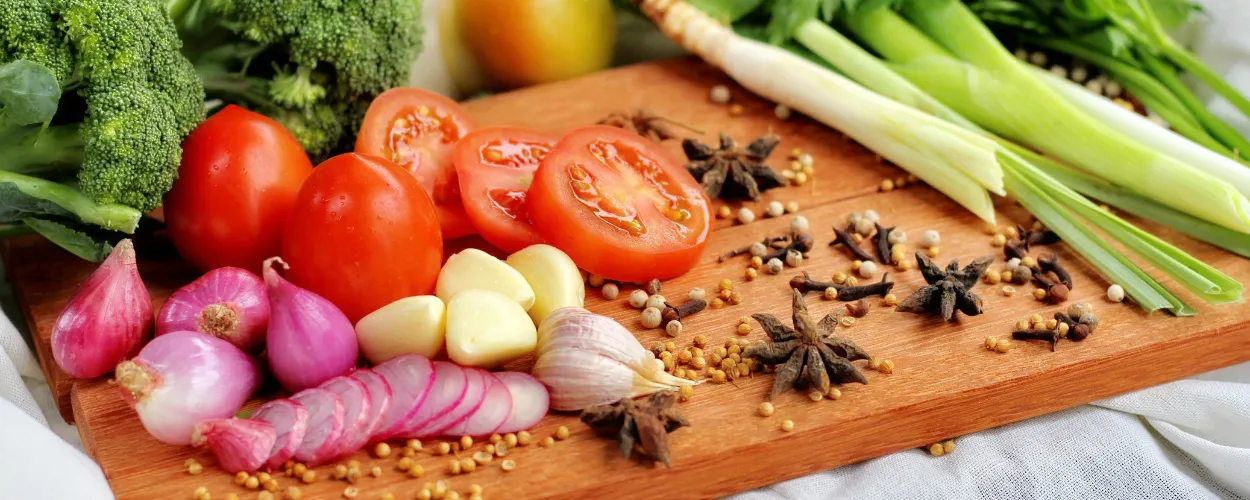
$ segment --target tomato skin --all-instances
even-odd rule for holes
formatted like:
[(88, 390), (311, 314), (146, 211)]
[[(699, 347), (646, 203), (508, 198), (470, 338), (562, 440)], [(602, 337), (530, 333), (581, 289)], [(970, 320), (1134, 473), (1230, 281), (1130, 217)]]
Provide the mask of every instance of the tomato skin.
[(259, 273), (263, 260), (279, 253), (284, 224), (302, 182), (311, 174), (313, 167), (308, 157), (293, 136), (273, 119), (230, 104), (210, 117), (191, 132), (183, 143), (183, 152), (178, 178), (164, 198), (163, 208), (170, 237), (182, 257), (202, 272), (231, 265)]
[(495, 80), (507, 87), (518, 87), (566, 79), (604, 69), (610, 64), (614, 52), (617, 30), (614, 10), (609, 0), (455, 0), (458, 31), (479, 65)]
[(352, 153), (347, 153), (331, 158), (318, 166), (300, 189), (283, 236), (282, 256), (290, 266), (287, 276), (292, 282), (324, 297), (339, 307), (353, 323), (369, 313), (400, 298), (432, 294), (442, 260), (442, 240), (433, 203), (411, 174), (385, 159)]
[[(567, 134), (542, 161), (527, 195), (528, 214), (533, 225), (548, 243), (567, 253), (579, 267), (609, 279), (635, 282), (676, 277), (688, 271), (697, 264), (710, 234), (710, 202), (700, 186), (679, 162), (657, 145), (642, 137), (615, 127), (591, 126)], [(633, 167), (621, 170), (621, 165), (634, 165), (648, 163), (654, 178), (662, 180), (666, 188), (642, 175)], [(598, 159), (606, 151), (623, 152), (625, 161), (609, 166)], [(577, 194), (574, 187), (579, 184), (574, 172), (584, 173), (592, 195)], [(604, 217), (605, 205), (624, 215)], [(630, 224), (636, 224), (638, 229), (631, 231)]]
[(533, 175), (541, 160), (557, 141), (553, 136), (527, 130), (503, 127), (478, 129), (457, 142), (455, 161), (462, 199), (468, 217), (485, 241), (509, 253), (546, 241), (530, 224), (526, 207), (526, 191), (532, 182)]
[(474, 128), (473, 123), (459, 105), (443, 96), (417, 88), (395, 88), (382, 93), (371, 103), (359, 131), (354, 152), (384, 158), (411, 172), (432, 199), (437, 209), (443, 238), (448, 240), (472, 234), (475, 230), (463, 210), (452, 156), (456, 142)]

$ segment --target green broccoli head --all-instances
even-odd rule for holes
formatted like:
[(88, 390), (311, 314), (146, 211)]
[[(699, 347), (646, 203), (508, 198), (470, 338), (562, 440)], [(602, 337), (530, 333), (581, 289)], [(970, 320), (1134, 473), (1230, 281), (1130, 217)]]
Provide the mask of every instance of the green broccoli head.
[(0, 63), (21, 59), (36, 62), (50, 69), (59, 82), (65, 82), (72, 78), (74, 67), (74, 57), (71, 47), (56, 28), (51, 3), (45, 0), (0, 0)]
[(378, 94), (390, 88), (406, 83), (412, 60), (421, 48), (420, 2), (416, 0), (351, 0), (329, 1), (255, 0), (212, 0), (212, 7), (226, 19), (225, 24), (245, 39), (265, 45), (281, 45), (288, 51), (287, 58), (296, 66), (331, 75), (339, 98)]
[(181, 43), (163, 7), (150, 0), (52, 0), (61, 16), (64, 31), (77, 54), (78, 69), (86, 86), (80, 91), (87, 105), (81, 133), (85, 148), (79, 179), (82, 190), (97, 202), (126, 204), (145, 211), (156, 207), (176, 176), (180, 158), (180, 141), (202, 120), (204, 92), (194, 68), (179, 52)]

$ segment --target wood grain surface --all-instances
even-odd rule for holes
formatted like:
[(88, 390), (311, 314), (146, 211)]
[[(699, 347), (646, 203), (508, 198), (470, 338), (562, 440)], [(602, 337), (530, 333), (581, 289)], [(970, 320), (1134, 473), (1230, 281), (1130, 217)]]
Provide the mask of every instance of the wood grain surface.
[[(485, 498), (583, 499), (621, 496), (662, 499), (712, 498), (1021, 420), (1250, 359), (1250, 311), (1239, 305), (1209, 307), (1177, 286), (1170, 286), (1202, 312), (1194, 318), (1147, 315), (1129, 304), (1111, 304), (1102, 297), (1108, 284), (1061, 244), (1051, 247), (1073, 272), (1076, 284), (1070, 299), (1094, 303), (1101, 327), (1083, 343), (1063, 342), (1053, 354), (1046, 344), (1018, 342), (1008, 354), (992, 353), (982, 346), (987, 335), (1007, 336), (1017, 320), (1035, 312), (1047, 317), (1062, 306), (1047, 306), (1031, 298), (1032, 285), (1019, 286), (1016, 296), (1005, 297), (998, 286), (978, 285), (987, 313), (952, 323), (891, 311), (874, 298), (870, 314), (839, 334), (853, 339), (875, 356), (895, 362), (894, 374), (866, 371), (869, 385), (843, 385), (841, 400), (814, 402), (794, 391), (777, 398), (775, 416), (763, 419), (755, 411), (771, 386), (772, 375), (756, 375), (730, 384), (697, 386), (694, 398), (680, 407), (694, 426), (672, 433), (673, 469), (621, 458), (613, 441), (596, 436), (572, 415), (552, 414), (533, 431), (537, 441), (564, 424), (573, 434), (550, 449), (529, 446), (512, 450), (518, 469), (505, 474), (495, 462), (467, 476), (448, 476), (446, 456), (417, 455), (427, 474), (415, 480), (395, 470), (396, 456), (381, 460), (361, 452), (354, 459), (384, 469), (382, 477), (361, 480), (361, 498), (374, 499), (386, 491), (406, 500), (428, 482), (446, 478), (464, 499), (471, 484), (481, 484)], [(839, 134), (800, 116), (783, 122), (773, 118), (772, 105), (753, 97), (695, 59), (681, 59), (629, 67), (468, 103), (468, 109), (481, 125), (515, 125), (557, 133), (594, 122), (613, 111), (630, 111), (643, 106), (705, 130), (708, 142), (722, 129), (743, 143), (767, 132), (779, 133), (783, 141), (771, 164), (783, 168), (788, 150), (800, 147), (816, 158), (816, 176), (808, 185), (769, 191), (755, 208), (761, 213), (765, 201), (798, 201), (819, 245), (799, 269), (823, 280), (836, 271), (849, 272), (851, 260), (842, 250), (826, 248), (833, 224), (841, 224), (848, 212), (875, 209), (885, 225), (896, 225), (915, 238), (924, 230), (937, 229), (942, 237), (940, 264), (955, 256), (965, 263), (981, 255), (998, 254), (995, 270), (1003, 267), (1000, 249), (992, 247), (981, 222), (931, 188), (916, 186), (884, 193), (876, 189), (882, 179), (904, 174)], [(218, 500), (232, 492), (247, 500), (258, 494), (234, 485), (206, 451), (168, 446), (151, 439), (108, 381), (71, 381), (58, 371), (47, 354), (51, 326), (73, 289), (93, 268), (39, 240), (9, 240), (4, 257), (23, 309), (36, 336), (40, 357), (63, 406), (78, 424), (85, 448), (101, 465), (119, 499), (190, 498), (194, 489), (205, 485)], [(664, 284), (664, 295), (681, 298), (694, 286), (712, 290), (719, 279), (729, 277), (746, 299), (744, 304), (689, 316), (679, 346), (688, 346), (694, 334), (706, 335), (718, 344), (733, 336), (738, 317), (764, 311), (789, 319), (788, 280), (797, 270), (744, 282), (745, 260), (716, 264), (717, 254), (787, 230), (790, 218), (763, 218), (745, 226), (721, 219), (699, 267)], [(159, 234), (138, 241), (142, 274), (157, 302), (195, 276)], [(1155, 226), (1145, 227), (1244, 282), (1250, 279), (1250, 262)], [(624, 301), (632, 287), (625, 286), (618, 300), (605, 302), (595, 290), (588, 290), (588, 309), (614, 317), (635, 332), (643, 344), (671, 340), (659, 330), (642, 330), (638, 313)], [(281, 476), (282, 487), (300, 485), (306, 498), (338, 498), (348, 484), (328, 478), (333, 467), (325, 466), (312, 486)], [(726, 107), (707, 102), (707, 89), (718, 82), (729, 85), (745, 114), (730, 118)], [(889, 269), (900, 299), (923, 283), (919, 272)], [(999, 201), (1000, 225), (1031, 222), (1029, 215), (1006, 200)], [(844, 305), (809, 294), (808, 306), (818, 317)], [(204, 475), (191, 476), (181, 470), (188, 456), (207, 464)], [(471, 238), (454, 242), (449, 250), (483, 244)], [(778, 429), (783, 418), (795, 421), (792, 433)], [(758, 326), (747, 338), (765, 339)], [(671, 142), (667, 149), (679, 155), (679, 144)]]

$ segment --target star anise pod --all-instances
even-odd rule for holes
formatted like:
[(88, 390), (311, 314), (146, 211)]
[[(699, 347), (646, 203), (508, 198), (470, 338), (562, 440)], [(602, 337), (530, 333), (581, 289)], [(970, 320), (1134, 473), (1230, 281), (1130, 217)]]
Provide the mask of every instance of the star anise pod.
[(630, 131), (647, 138), (654, 142), (659, 143), (679, 137), (673, 130), (671, 126), (677, 126), (701, 135), (702, 131), (680, 122), (675, 121), (657, 114), (645, 108), (641, 108), (633, 115), (618, 112), (614, 112), (597, 124), (617, 127)]
[(919, 270), (928, 284), (917, 291), (904, 300), (896, 307), (896, 311), (923, 314), (939, 314), (947, 321), (951, 321), (956, 310), (970, 316), (982, 314), (982, 299), (971, 291), (993, 260), (993, 256), (985, 256), (977, 259), (961, 270), (957, 259), (953, 259), (945, 269), (940, 268), (921, 252), (917, 252), (916, 257)]
[(752, 345), (743, 352), (743, 357), (750, 358), (771, 366), (782, 365), (777, 368), (770, 399), (792, 388), (811, 387), (824, 393), (829, 391), (831, 383), (867, 382), (866, 377), (850, 362), (869, 359), (869, 355), (851, 340), (831, 336), (843, 312), (841, 308), (827, 315), (817, 325), (809, 316), (802, 293), (793, 289), (793, 328), (785, 326), (774, 316), (767, 314), (753, 314), (753, 318), (760, 323), (772, 342)]
[(758, 200), (763, 191), (785, 185), (785, 181), (775, 170), (762, 163), (779, 143), (779, 138), (771, 135), (757, 139), (744, 148), (738, 148), (731, 137), (722, 132), (719, 137), (720, 145), (717, 149), (691, 138), (683, 140), (682, 147), (689, 161), (685, 167), (698, 180), (710, 198)]
[(624, 398), (615, 403), (593, 407), (583, 411), (580, 420), (596, 430), (613, 431), (617, 433), (623, 457), (629, 458), (636, 445), (641, 448), (642, 452), (671, 468), (671, 460), (667, 434), (690, 424), (674, 406), (677, 396), (676, 391), (663, 391), (651, 395), (639, 403), (630, 398)]

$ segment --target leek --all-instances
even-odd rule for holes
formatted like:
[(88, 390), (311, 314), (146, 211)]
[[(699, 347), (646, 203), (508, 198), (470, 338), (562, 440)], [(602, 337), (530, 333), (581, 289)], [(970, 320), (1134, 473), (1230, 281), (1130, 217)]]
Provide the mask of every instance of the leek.
[[(920, 30), (888, 9), (861, 10), (852, 15), (851, 29), (886, 58), (897, 62), (895, 70), (957, 112), (997, 134), (1025, 143), (1150, 199), (1230, 229), (1250, 233), (1250, 202), (1233, 186), (1101, 125), (1021, 68), (1018, 62), (963, 5), (953, 0), (934, 0), (912, 5), (905, 10)], [(912, 44), (900, 50), (900, 41), (926, 37), (922, 30), (935, 38), (942, 48), (924, 49), (922, 44)]]

